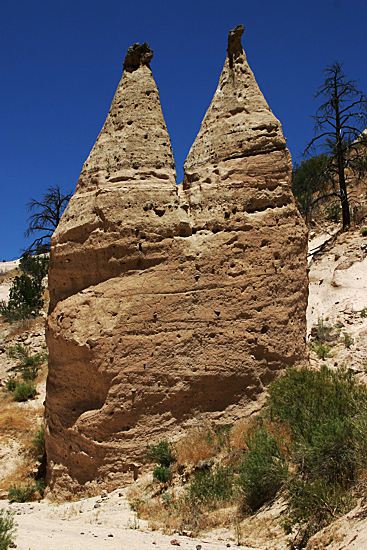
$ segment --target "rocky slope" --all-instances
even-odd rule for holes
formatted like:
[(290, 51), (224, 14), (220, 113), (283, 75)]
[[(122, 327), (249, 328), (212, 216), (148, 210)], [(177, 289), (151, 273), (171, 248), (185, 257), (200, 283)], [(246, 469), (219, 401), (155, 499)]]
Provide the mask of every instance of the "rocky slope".
[(279, 121), (274, 117), (256, 83), (241, 46), (242, 26), (230, 32), (227, 56), (216, 93), (186, 162), (184, 184), (176, 187), (172, 152), (149, 62), (153, 54), (146, 43), (129, 48), (123, 74), (106, 121), (83, 169), (74, 195), (52, 239), (49, 283), (51, 306), (46, 329), (50, 355), (46, 405), (46, 442), (48, 461), (48, 480), (54, 491), (71, 488), (99, 476), (115, 484), (138, 477), (146, 444), (166, 434), (175, 435), (199, 413), (223, 425), (260, 408), (264, 386), (287, 364), (299, 363), (307, 359), (306, 336), (307, 273), (306, 268), (306, 229), (296, 209), (290, 187), (291, 163)]

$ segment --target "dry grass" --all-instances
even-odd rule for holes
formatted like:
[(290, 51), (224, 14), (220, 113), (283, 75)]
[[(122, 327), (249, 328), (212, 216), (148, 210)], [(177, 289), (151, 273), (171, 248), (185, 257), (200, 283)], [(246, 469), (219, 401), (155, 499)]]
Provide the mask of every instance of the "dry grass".
[(39, 420), (42, 418), (43, 412), (43, 407), (38, 409), (29, 409), (25, 415), (24, 410), (19, 408), (16, 403), (12, 402), (4, 404), (0, 411), (0, 432), (3, 436), (6, 434), (12, 437), (21, 437), (22, 440), (27, 439), (27, 435), (31, 434), (34, 430), (35, 425), (39, 424)]
[(195, 464), (199, 461), (209, 459), (216, 454), (216, 450), (214, 442), (213, 430), (209, 424), (200, 424), (190, 429), (186, 436), (185, 436), (177, 442), (175, 446), (177, 455), (177, 461), (179, 465)]
[(234, 424), (232, 429), (230, 433), (230, 441), (231, 447), (235, 450), (246, 450), (245, 436), (249, 430), (253, 427), (255, 420), (254, 418), (243, 418), (238, 421)]
[(175, 443), (176, 455), (178, 465), (194, 465), (203, 460), (207, 460), (220, 455), (228, 454), (232, 445), (231, 438), (232, 430), (232, 426), (215, 426), (205, 421), (198, 421), (198, 424), (190, 429), (185, 436)]
[[(37, 461), (32, 453), (32, 441), (35, 436), (42, 421), (44, 411), (43, 406), (25, 408), (12, 400), (12, 394), (7, 392), (2, 395), (0, 406), (0, 448), (4, 450), (0, 455), (0, 468), (4, 474), (0, 477), (0, 490), (7, 492), (10, 485), (24, 485), (32, 483), (31, 473), (38, 465)], [(37, 378), (37, 382), (40, 383), (46, 374), (42, 372), (40, 377)]]

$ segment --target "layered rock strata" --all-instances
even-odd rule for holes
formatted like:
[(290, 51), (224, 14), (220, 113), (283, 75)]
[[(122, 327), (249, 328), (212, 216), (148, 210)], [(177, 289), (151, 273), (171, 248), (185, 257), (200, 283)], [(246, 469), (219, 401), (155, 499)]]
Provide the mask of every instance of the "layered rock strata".
[(129, 47), (123, 74), (106, 121), (83, 169), (74, 195), (52, 239), (49, 285), (51, 302), (47, 333), (50, 358), (46, 405), (46, 444), (48, 460), (48, 480), (52, 488), (82, 484), (99, 476), (114, 484), (137, 477), (148, 442), (176, 434), (199, 414), (223, 425), (258, 409), (265, 385), (286, 365), (302, 362), (307, 357), (305, 315), (307, 302), (306, 231), (291, 194), (291, 162), (279, 121), (274, 117), (256, 83), (241, 46), (242, 26), (230, 32), (227, 56), (217, 90), (186, 161), (184, 184), (177, 187), (172, 153), (156, 87), (149, 66), (152, 54), (147, 44)]

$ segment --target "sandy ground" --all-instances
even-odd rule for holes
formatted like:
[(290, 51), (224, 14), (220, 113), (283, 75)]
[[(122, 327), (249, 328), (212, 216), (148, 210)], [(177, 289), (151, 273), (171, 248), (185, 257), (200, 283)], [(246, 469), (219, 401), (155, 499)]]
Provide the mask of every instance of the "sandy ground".
[[(57, 505), (44, 502), (23, 504), (15, 503), (8, 505), (16, 514), (15, 518), (18, 524), (16, 542), (18, 550), (99, 550), (103, 549), (114, 550), (139, 550), (143, 548), (154, 548), (166, 550), (179, 546), (186, 549), (221, 550), (235, 546), (235, 540), (216, 540), (212, 538), (192, 538), (176, 535), (168, 536), (155, 531), (149, 530), (146, 521), (138, 520), (130, 508), (125, 496), (125, 490), (115, 490), (105, 498), (95, 497), (76, 502)], [(251, 547), (241, 546), (246, 550)]]
[(0, 273), (5, 273), (19, 267), (19, 265), (20, 259), (16, 259), (18, 260), (0, 262)]
[(0, 301), (4, 301), (7, 303), (9, 292), (9, 291), (11, 284), (9, 283), (3, 283), (1, 284), (0, 285)]

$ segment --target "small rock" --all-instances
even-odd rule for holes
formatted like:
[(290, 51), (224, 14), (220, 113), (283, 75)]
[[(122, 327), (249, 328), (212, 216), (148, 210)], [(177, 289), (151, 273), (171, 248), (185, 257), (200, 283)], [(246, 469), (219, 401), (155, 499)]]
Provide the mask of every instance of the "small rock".
[(173, 539), (170, 541), (171, 545), (180, 546), (180, 542), (176, 539)]
[(100, 504), (99, 503), (95, 503), (94, 508), (99, 508), (100, 506)]
[(113, 534), (111, 533), (107, 535), (109, 536), (107, 537), (113, 537)]

